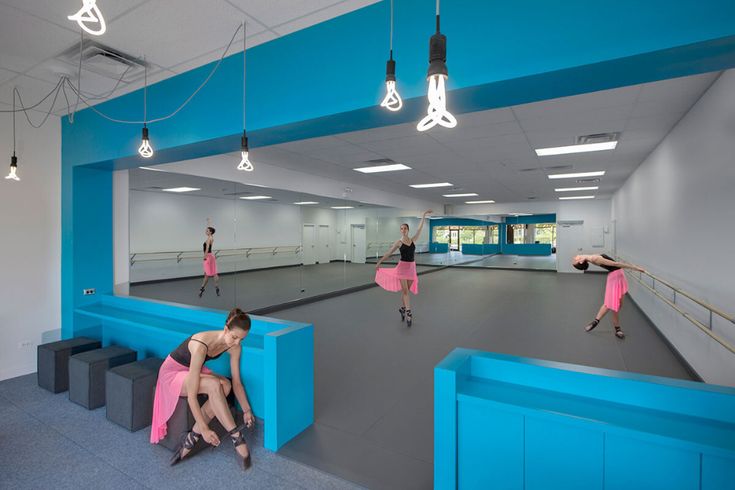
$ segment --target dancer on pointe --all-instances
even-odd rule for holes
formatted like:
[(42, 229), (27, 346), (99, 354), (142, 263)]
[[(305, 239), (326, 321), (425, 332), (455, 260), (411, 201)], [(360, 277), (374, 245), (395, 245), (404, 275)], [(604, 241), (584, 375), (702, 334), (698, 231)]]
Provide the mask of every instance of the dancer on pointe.
[[(413, 237), (409, 237), (409, 225), (405, 223), (400, 226), (401, 238), (395, 242), (385, 255), (377, 262), (375, 282), (385, 290), (393, 292), (402, 291), (402, 305), (399, 309), (402, 321), (407, 321), (407, 327), (411, 327), (413, 318), (410, 303), (409, 291), (415, 295), (418, 294), (418, 280), (415, 262), (415, 241), (419, 238), (428, 214), (432, 213), (432, 210), (428, 210), (423, 213), (421, 221), (416, 232)], [(380, 268), (380, 264), (394, 253), (398, 248), (401, 258), (396, 268)]]
[(200, 288), (198, 295), (201, 298), (204, 292), (210, 277), (214, 277), (216, 295), (220, 297), (219, 278), (217, 269), (216, 258), (212, 252), (213, 236), (215, 233), (215, 229), (211, 226), (207, 226), (205, 233), (207, 237), (203, 245), (203, 251), (204, 255), (203, 262), (204, 275), (203, 282)]
[(604, 301), (593, 321), (585, 327), (585, 331), (589, 332), (594, 329), (609, 310), (613, 311), (612, 322), (615, 332), (616, 337), (623, 339), (625, 335), (620, 326), (619, 313), (624, 297), (628, 290), (628, 284), (623, 269), (630, 269), (645, 273), (644, 269), (636, 265), (616, 261), (611, 257), (605, 254), (600, 255), (578, 255), (574, 257), (572, 264), (578, 270), (586, 270), (591, 263), (608, 270)]
[[(243, 435), (244, 429), (253, 427), (254, 417), (241, 380), (240, 361), (242, 350), (240, 342), (248, 335), (251, 325), (250, 317), (238, 308), (234, 308), (228, 315), (223, 330), (205, 331), (194, 334), (185, 340), (166, 358), (159, 371), (154, 400), (150, 442), (156, 444), (167, 435), (167, 423), (174, 411), (180, 397), (186, 397), (192, 414), (196, 422), (189, 432), (182, 434), (182, 439), (171, 460), (172, 465), (177, 464), (188, 455), (202, 436), (209, 445), (218, 446), (220, 441), (216, 433), (209, 428), (208, 424), (215, 416), (225, 429), (242, 461), (243, 468), (247, 470), (251, 465), (251, 456)], [(232, 381), (216, 374), (203, 365), (206, 361), (219, 358), (225, 352), (229, 353)], [(226, 399), (232, 389), (243, 411), (243, 424), (236, 425)], [(197, 394), (208, 394), (208, 401), (200, 407)]]

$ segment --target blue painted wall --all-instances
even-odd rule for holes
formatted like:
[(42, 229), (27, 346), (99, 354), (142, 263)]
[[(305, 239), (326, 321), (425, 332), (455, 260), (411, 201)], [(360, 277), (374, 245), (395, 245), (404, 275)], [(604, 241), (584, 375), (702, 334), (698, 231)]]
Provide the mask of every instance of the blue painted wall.
[(700, 383), (456, 348), (434, 369), (434, 452), (434, 489), (574, 489), (627, 490), (641, 488), (715, 490), (730, 488), (735, 480), (735, 389)]

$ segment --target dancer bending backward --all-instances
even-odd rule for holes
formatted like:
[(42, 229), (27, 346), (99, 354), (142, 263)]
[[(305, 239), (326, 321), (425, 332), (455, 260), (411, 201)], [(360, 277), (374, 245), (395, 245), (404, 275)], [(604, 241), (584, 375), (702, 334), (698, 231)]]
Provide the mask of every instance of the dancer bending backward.
[(198, 295), (201, 298), (210, 277), (214, 277), (216, 295), (220, 297), (219, 280), (216, 261), (214, 254), (212, 253), (213, 237), (216, 228), (209, 226), (204, 230), (207, 237), (203, 245), (203, 250), (204, 256), (203, 261), (204, 277), (202, 285), (200, 288)]
[(624, 297), (628, 290), (628, 284), (623, 269), (630, 269), (642, 272), (646, 271), (642, 268), (635, 265), (616, 261), (611, 257), (605, 254), (600, 255), (578, 255), (574, 257), (572, 264), (577, 270), (586, 270), (591, 263), (603, 268), (608, 271), (606, 283), (606, 287), (603, 305), (600, 308), (594, 320), (585, 327), (585, 331), (589, 332), (594, 329), (609, 310), (613, 311), (612, 321), (616, 337), (623, 339), (625, 335), (620, 326), (619, 313)]
[[(156, 444), (167, 435), (167, 422), (173, 414), (180, 396), (185, 396), (196, 422), (191, 431), (182, 435), (182, 441), (172, 457), (171, 464), (176, 464), (186, 457), (202, 436), (209, 445), (217, 446), (221, 443), (216, 433), (207, 426), (214, 416), (228, 432), (236, 451), (242, 459), (243, 469), (251, 467), (251, 457), (243, 436), (244, 429), (253, 427), (254, 417), (242, 383), (240, 374), (241, 342), (249, 333), (251, 324), (249, 316), (237, 307), (229, 313), (223, 330), (203, 331), (190, 336), (166, 358), (160, 369), (155, 393), (150, 442)], [(216, 374), (203, 365), (206, 361), (219, 358), (225, 352), (229, 352), (232, 381)], [(238, 426), (235, 422), (226, 400), (231, 389), (244, 412), (243, 424)], [(208, 401), (201, 407), (198, 402), (197, 394), (208, 394)]]
[[(405, 223), (400, 226), (401, 238), (395, 242), (385, 255), (377, 262), (375, 282), (385, 290), (393, 292), (402, 291), (402, 305), (399, 309), (402, 321), (406, 321), (408, 326), (412, 326), (412, 311), (410, 305), (409, 291), (418, 295), (418, 280), (415, 262), (415, 241), (419, 238), (427, 216), (433, 211), (427, 210), (423, 214), (419, 227), (413, 237), (409, 237), (409, 225)], [(380, 264), (394, 253), (398, 248), (401, 258), (396, 268), (380, 268)]]

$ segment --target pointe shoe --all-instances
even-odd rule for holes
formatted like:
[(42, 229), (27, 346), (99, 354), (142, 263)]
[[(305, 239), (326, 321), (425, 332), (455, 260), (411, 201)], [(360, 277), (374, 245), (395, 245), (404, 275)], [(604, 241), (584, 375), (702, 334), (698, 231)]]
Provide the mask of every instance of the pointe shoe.
[[(192, 455), (192, 451), (195, 446), (202, 436), (193, 430), (182, 434), (181, 442), (175, 451), (170, 461), (170, 465), (173, 466), (177, 464), (186, 458)], [(188, 451), (186, 455), (182, 455), (184, 449)]]
[(409, 309), (407, 309), (406, 312), (406, 319), (407, 327), (411, 327), (413, 318), (412, 315), (412, 311)]
[[(247, 427), (243, 424), (228, 432), (234, 447), (235, 448), (246, 443), (243, 433)], [(246, 457), (242, 457), (241, 462), (244, 471), (245, 471), (252, 467), (252, 460), (250, 451), (248, 451), (248, 455)]]
[(218, 287), (215, 288), (216, 293), (216, 297), (217, 295), (219, 298), (220, 294), (220, 288)]
[(616, 337), (620, 339), (624, 339), (625, 337), (625, 335), (620, 326), (614, 326), (615, 334)]
[(599, 320), (595, 319), (586, 326), (585, 327), (585, 331), (588, 332), (592, 331), (599, 323)]
[(399, 312), (401, 315), (401, 320), (402, 322), (405, 321), (406, 312), (406, 308), (405, 307), (401, 307), (399, 308)]
[(198, 296), (200, 298), (202, 297), (205, 290), (204, 286), (203, 288), (202, 286), (199, 291)]

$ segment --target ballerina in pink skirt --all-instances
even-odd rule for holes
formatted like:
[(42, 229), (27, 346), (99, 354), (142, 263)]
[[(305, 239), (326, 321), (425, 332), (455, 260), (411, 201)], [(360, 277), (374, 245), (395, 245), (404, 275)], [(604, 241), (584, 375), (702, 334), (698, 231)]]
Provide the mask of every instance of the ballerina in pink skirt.
[(636, 265), (616, 261), (611, 257), (605, 254), (600, 255), (578, 255), (574, 257), (572, 264), (578, 270), (586, 270), (591, 263), (603, 268), (608, 271), (606, 283), (606, 287), (603, 305), (600, 308), (594, 320), (585, 327), (585, 331), (589, 332), (594, 329), (609, 310), (613, 310), (613, 317), (612, 321), (616, 337), (623, 339), (625, 335), (620, 326), (619, 317), (619, 311), (622, 305), (623, 298), (628, 290), (628, 284), (623, 269), (630, 269), (642, 272), (646, 272), (644, 269)]
[[(400, 226), (401, 238), (395, 242), (385, 255), (377, 262), (376, 269), (375, 282), (385, 290), (393, 292), (402, 291), (402, 305), (399, 309), (402, 321), (406, 321), (409, 328), (412, 324), (412, 311), (410, 305), (409, 291), (415, 295), (418, 294), (418, 280), (415, 262), (415, 242), (419, 237), (423, 228), (426, 218), (432, 211), (427, 209), (423, 214), (419, 227), (413, 237), (409, 237), (409, 225), (405, 223)], [(380, 268), (380, 264), (393, 254), (396, 250), (400, 251), (401, 258), (396, 268)]]

